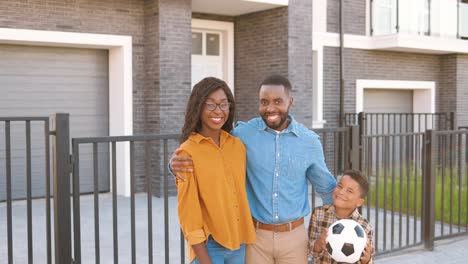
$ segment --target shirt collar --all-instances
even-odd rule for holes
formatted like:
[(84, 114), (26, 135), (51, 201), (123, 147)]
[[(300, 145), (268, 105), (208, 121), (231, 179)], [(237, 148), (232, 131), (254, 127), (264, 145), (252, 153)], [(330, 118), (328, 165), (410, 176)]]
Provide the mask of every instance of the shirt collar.
[[(288, 117), (291, 121), (289, 125), (283, 130), (279, 132), (282, 133), (292, 133), (296, 135), (297, 136), (299, 136), (298, 129), (298, 123), (294, 118), (292, 115), (288, 115)], [(260, 121), (258, 126), (258, 130), (264, 130), (268, 131), (268, 130), (272, 131), (276, 131), (276, 130), (269, 128), (263, 119), (264, 118), (260, 118)]]
[[(356, 221), (358, 220), (360, 215), (357, 209), (358, 208), (356, 208), (347, 219), (352, 219)], [(327, 209), (327, 213), (333, 214), (336, 215), (336, 213), (334, 205), (332, 205)]]
[[(212, 138), (208, 137), (205, 137), (199, 133), (193, 132), (190, 137), (190, 138), (198, 144), (203, 140), (209, 140)], [(220, 146), (222, 146), (226, 141), (229, 137), (232, 137), (232, 135), (223, 130), (221, 130), (220, 139)]]

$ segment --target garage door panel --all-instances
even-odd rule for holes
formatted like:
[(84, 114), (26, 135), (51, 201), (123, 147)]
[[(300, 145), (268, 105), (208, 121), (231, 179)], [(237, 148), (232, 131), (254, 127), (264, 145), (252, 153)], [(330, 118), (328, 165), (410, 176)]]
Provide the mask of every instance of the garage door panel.
[[(11, 45), (2, 45), (3, 47), (1, 52), (2, 60), (0, 67), (2, 67), (2, 75), (9, 75), (19, 77), (24, 76), (28, 77), (35, 76), (57, 76), (56, 72), (60, 70), (60, 76), (73, 78), (87, 76), (98, 76), (105, 77), (108, 75), (107, 70), (108, 59), (107, 51), (103, 50), (79, 49), (73, 49), (72, 53), (70, 48), (40, 47), (17, 46)], [(33, 63), (40, 60), (41, 64)], [(89, 64), (90, 60), (96, 64)], [(27, 68), (27, 72), (22, 72)]]
[(4, 99), (9, 101), (10, 105), (3, 105), (2, 109), (6, 112), (10, 109), (22, 109), (26, 108), (41, 110), (40, 112), (36, 112), (36, 115), (45, 115), (47, 110), (50, 115), (50, 110), (56, 111), (57, 110), (63, 111), (63, 109), (67, 109), (78, 110), (83, 111), (85, 115), (90, 115), (88, 114), (101, 110), (89, 109), (90, 108), (95, 108), (99, 105), (101, 101), (94, 97), (89, 100), (81, 102), (81, 105), (71, 105), (67, 102), (72, 96), (69, 97), (65, 96), (52, 96), (42, 101), (42, 105), (36, 107), (37, 101), (39, 99), (30, 98), (30, 96), (34, 96), (34, 94), (30, 95), (25, 95), (25, 99), (18, 98), (14, 99), (6, 98)]
[(388, 89), (364, 89), (364, 112), (377, 113), (406, 113), (413, 112), (413, 90)]
[[(373, 113), (413, 113), (413, 90), (391, 89), (365, 89), (364, 94), (364, 112)], [(408, 131), (409, 128), (405, 116), (395, 115), (391, 116), (385, 115), (373, 115), (367, 118), (367, 125), (368, 133), (377, 134), (403, 132)]]
[[(0, 116), (49, 116), (54, 112), (65, 112), (70, 113), (70, 137), (76, 137), (107, 136), (109, 132), (108, 73), (108, 52), (104, 50), (99, 50), (11, 45), (0, 45)], [(11, 122), (12, 185), (14, 199), (20, 199), (26, 196), (26, 169), (25, 160), (26, 154), (25, 123)], [(34, 197), (43, 196), (45, 191), (44, 124), (37, 122), (31, 122), (31, 154), (32, 176), (32, 193)], [(86, 147), (81, 150), (82, 165), (80, 186), (81, 192), (91, 192), (93, 188), (92, 147)], [(98, 155), (100, 163), (98, 172), (100, 191), (109, 191), (109, 146), (101, 146)], [(0, 165), (0, 200), (5, 200), (5, 165), (3, 161)], [(0, 159), (5, 160), (5, 129), (4, 124), (0, 123)]]

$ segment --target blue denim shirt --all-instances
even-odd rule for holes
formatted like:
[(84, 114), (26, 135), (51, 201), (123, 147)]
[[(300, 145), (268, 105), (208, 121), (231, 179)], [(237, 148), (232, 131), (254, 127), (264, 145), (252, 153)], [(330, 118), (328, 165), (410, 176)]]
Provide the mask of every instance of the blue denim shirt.
[(326, 205), (332, 203), (332, 192), (336, 185), (336, 181), (326, 166), (322, 146), (318, 135), (293, 119), (291, 115), (291, 124), (281, 132), (270, 129), (260, 117), (251, 120), (247, 122), (238, 122), (232, 134), (239, 137), (245, 145), (247, 150), (247, 175), (246, 188), (252, 216), (260, 222), (271, 224), (287, 222), (306, 216), (310, 213), (310, 208), (308, 196), (308, 181), (312, 183)]

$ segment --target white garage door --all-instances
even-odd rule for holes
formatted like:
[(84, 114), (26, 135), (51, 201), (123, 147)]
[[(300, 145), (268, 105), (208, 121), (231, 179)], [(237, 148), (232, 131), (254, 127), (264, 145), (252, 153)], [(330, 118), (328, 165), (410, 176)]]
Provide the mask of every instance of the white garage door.
[[(364, 95), (363, 106), (364, 112), (371, 113), (413, 113), (413, 90), (387, 89), (364, 89)], [(386, 133), (405, 132), (412, 126), (411, 121), (407, 116), (391, 115), (393, 116), (385, 115), (373, 115), (367, 119), (367, 133), (377, 134)]]
[(364, 89), (364, 112), (385, 113), (409, 113), (413, 112), (413, 90), (383, 89)]
[[(108, 52), (104, 50), (27, 46), (17, 45), (0, 45), (0, 116), (49, 116), (54, 112), (63, 112), (70, 113), (70, 137), (106, 136), (109, 132), (108, 109)], [(11, 126), (12, 156), (12, 192), (14, 200), (26, 197), (25, 124), (13, 122)], [(45, 186), (44, 175), (44, 143), (43, 124), (32, 122), (31, 126), (32, 140), (32, 193), (34, 197), (40, 197), (44, 195)], [(92, 167), (91, 156), (92, 146), (80, 149), (82, 154), (80, 164), (81, 182), (80, 187), (82, 192), (92, 192)], [(5, 123), (0, 123), (0, 178), (0, 200), (5, 200)], [(99, 150), (100, 165), (99, 172), (99, 181), (100, 191), (109, 190), (109, 184), (107, 160), (108, 148), (101, 146)]]

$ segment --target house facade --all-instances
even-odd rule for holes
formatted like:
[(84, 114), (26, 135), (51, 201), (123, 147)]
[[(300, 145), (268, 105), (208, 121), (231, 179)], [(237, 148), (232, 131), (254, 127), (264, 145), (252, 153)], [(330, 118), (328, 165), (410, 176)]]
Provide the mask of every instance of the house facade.
[[(368, 112), (413, 113), (456, 112), (458, 125), (463, 127), (468, 124), (468, 112), (464, 102), (468, 100), (468, 10), (468, 1), (448, 0), (421, 0), (409, 1), (387, 0), (366, 0), (348, 1), (344, 0), (343, 5), (343, 30), (344, 34), (343, 49), (344, 109), (348, 113)], [(313, 41), (315, 74), (314, 83), (314, 102), (317, 106), (314, 119), (326, 126), (334, 127), (338, 124), (340, 76), (339, 11), (339, 1), (319, 1), (314, 1), (314, 26)]]
[[(247, 120), (257, 114), (257, 91), (259, 82), (268, 74), (276, 73), (288, 76), (295, 85), (296, 92), (302, 95), (295, 101), (302, 107), (297, 107), (295, 114), (302, 121), (312, 124), (312, 107), (310, 103), (312, 95), (312, 42), (310, 35), (312, 24), (311, 1), (257, 0), (160, 0), (48, 1), (20, 1), (2, 0), (0, 4), (0, 82), (2, 86), (0, 100), (0, 116), (47, 116), (54, 112), (70, 112), (71, 137), (79, 137), (157, 133), (178, 133), (183, 125), (185, 105), (194, 82), (207, 75), (213, 75), (225, 79), (233, 90), (239, 103), (237, 115), (238, 120)], [(118, 170), (126, 172), (119, 176), (118, 192), (126, 195), (130, 193), (128, 167), (129, 154), (128, 149), (119, 152), (117, 158)], [(19, 159), (12, 166), (12, 174), (25, 175), (25, 168), (21, 163), (22, 149), (13, 147), (12, 153)], [(18, 188), (16, 198), (21, 198), (25, 184), (23, 177), (14, 177), (13, 189)], [(101, 168), (100, 188), (104, 191), (110, 189), (106, 168)], [(12, 146), (19, 145), (24, 141), (24, 132), (18, 133), (12, 131)], [(82, 179), (80, 188), (84, 193), (92, 190), (92, 178)], [(33, 186), (33, 196), (40, 196), (44, 185), (38, 184)], [(143, 179), (144, 165), (137, 163), (136, 174)], [(143, 188), (144, 179), (137, 180), (138, 189)], [(136, 154), (137, 161), (144, 152), (139, 149)], [(104, 159), (109, 151), (100, 148)], [(33, 171), (44, 171), (33, 165)], [(159, 176), (154, 186), (160, 185)], [(5, 185), (3, 176), (0, 185)], [(43, 175), (36, 175), (39, 180)]]
[[(53, 112), (67, 112), (71, 114), (71, 137), (122, 135), (156, 133), (178, 133), (183, 123), (185, 107), (192, 85), (204, 76), (213, 75), (226, 80), (232, 89), (238, 103), (237, 120), (247, 120), (257, 115), (257, 91), (259, 82), (266, 76), (273, 73), (286, 75), (292, 81), (295, 104), (292, 111), (296, 118), (310, 127), (335, 127), (339, 124), (340, 54), (339, 29), (339, 0), (66, 0), (0, 0), (0, 116), (15, 116), (48, 115)], [(343, 54), (344, 112), (429, 112), (456, 111), (459, 125), (468, 125), (468, 46), (468, 3), (464, 0), (428, 0), (408, 1), (386, 0), (343, 0)], [(119, 193), (129, 195), (128, 174), (119, 176)], [(118, 164), (128, 164), (128, 150), (118, 155)], [(109, 182), (104, 177), (100, 182), (101, 190), (109, 190)], [(136, 174), (143, 178), (143, 165), (138, 163)], [(88, 180), (81, 189), (91, 189), (92, 181)], [(23, 170), (22, 165), (16, 165), (18, 174)], [(136, 184), (142, 189), (143, 179)]]

